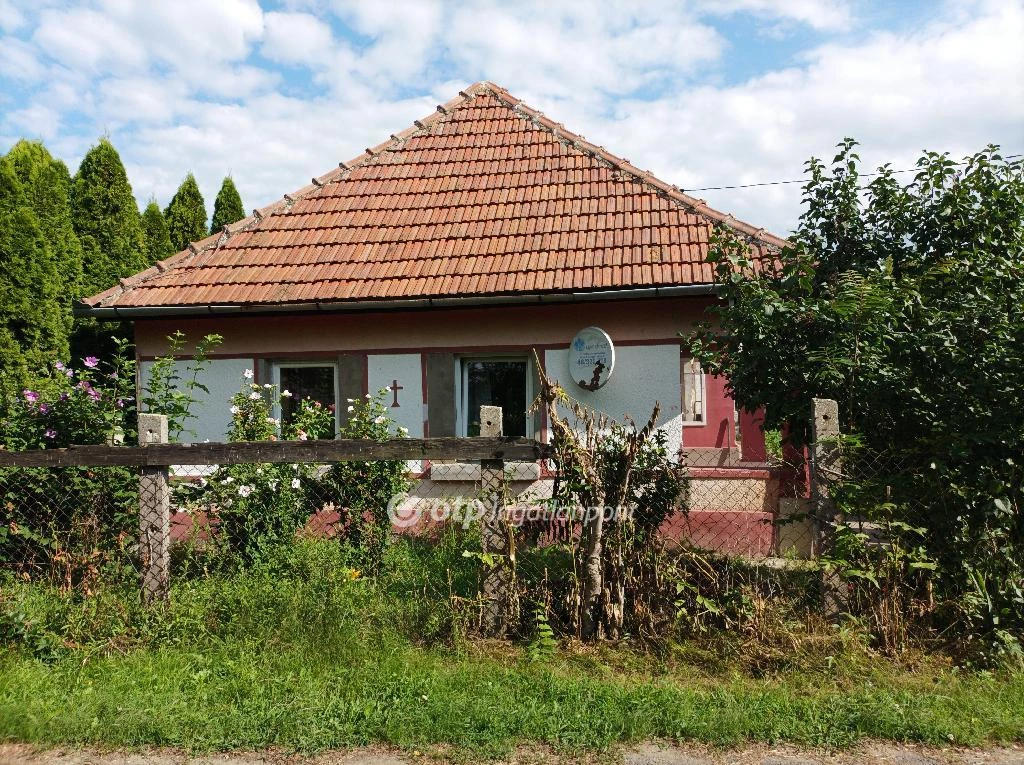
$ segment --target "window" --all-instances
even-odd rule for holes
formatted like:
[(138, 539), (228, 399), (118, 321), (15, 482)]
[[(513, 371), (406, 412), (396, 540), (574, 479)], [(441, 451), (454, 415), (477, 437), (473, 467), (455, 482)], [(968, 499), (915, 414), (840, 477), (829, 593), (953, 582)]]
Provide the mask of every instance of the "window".
[(705, 424), (705, 396), (704, 373), (697, 361), (691, 357), (682, 357), (681, 362), (680, 376), (681, 390), (681, 401), (682, 419), (684, 424)]
[(282, 425), (292, 422), (301, 400), (308, 398), (330, 407), (336, 411), (337, 396), (336, 365), (312, 362), (307, 363), (297, 362), (295, 363), (279, 363), (274, 366), (274, 381), (282, 392), (286, 390), (292, 393), (291, 397), (283, 398), (279, 412)]
[(510, 357), (493, 358), (463, 358), (459, 360), (461, 368), (460, 417), (460, 432), (467, 436), (480, 436), (479, 412), (482, 405), (498, 406), (502, 408), (504, 436), (520, 437), (532, 435), (532, 428), (527, 412), (530, 403), (531, 389), (530, 363), (527, 358)]

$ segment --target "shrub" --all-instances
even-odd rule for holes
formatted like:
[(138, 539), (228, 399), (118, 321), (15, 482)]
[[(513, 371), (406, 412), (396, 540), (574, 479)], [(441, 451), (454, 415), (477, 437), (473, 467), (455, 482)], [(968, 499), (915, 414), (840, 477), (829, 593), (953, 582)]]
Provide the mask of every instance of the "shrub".
[[(310, 524), (311, 516), (321, 515), (311, 533), (326, 533), (348, 541), (363, 552), (366, 564), (376, 566), (390, 533), (389, 500), (408, 489), (407, 468), (402, 460), (319, 464), (249, 464), (222, 466), (197, 484), (181, 484), (176, 491), (180, 502), (196, 512), (205, 512), (215, 523), (214, 535), (226, 556), (248, 564), (263, 557), (276, 546), (289, 543)], [(292, 394), (273, 385), (253, 383), (253, 371), (246, 370), (240, 391), (232, 397), (229, 441), (266, 441), (279, 439), (300, 440), (335, 437), (335, 410), (309, 398), (298, 402), (293, 420), (284, 424), (274, 414)], [(343, 438), (369, 438), (382, 441), (393, 437), (393, 424), (383, 403), (384, 391), (374, 396), (348, 401), (348, 417), (339, 434)]]
[[(27, 574), (40, 571), (47, 573), (65, 587), (90, 589), (103, 566), (133, 550), (137, 519), (137, 475), (132, 468), (112, 468), (0, 469), (0, 561)], [(135, 438), (134, 361), (126, 356), (127, 343), (121, 340), (118, 352), (108, 364), (88, 356), (78, 370), (57, 362), (30, 387), (2, 402), (0, 446), (9, 450), (43, 449), (80, 444), (117, 443)]]
[[(127, 571), (136, 552), (138, 521), (138, 473), (131, 467), (0, 468), (0, 564), (29, 576), (46, 575), (65, 588), (91, 591), (101, 572), (114, 577), (113, 562)], [(113, 339), (115, 352), (106, 362), (89, 355), (76, 369), (59, 361), (35, 376), (28, 386), (0, 398), (0, 448), (13, 451), (58, 448), (75, 445), (137, 443), (136, 368), (127, 340)], [(171, 336), (171, 355), (157, 359), (142, 402), (148, 410), (166, 414), (178, 433), (190, 418), (197, 373), (203, 361), (191, 362), (179, 378), (174, 354), (186, 338), (177, 332)], [(218, 338), (210, 336), (198, 345), (212, 345)]]
[(812, 158), (804, 193), (805, 211), (790, 246), (756, 263), (751, 244), (722, 229), (715, 234), (710, 251), (721, 301), (710, 309), (709, 321), (691, 337), (691, 348), (708, 372), (726, 377), (738, 404), (750, 410), (764, 408), (767, 428), (788, 424), (796, 441), (807, 442), (811, 397), (837, 399), (844, 432), (858, 434), (872, 453), (886, 456), (894, 519), (922, 532), (927, 553), (937, 564), (938, 599), (955, 605), (946, 612), (960, 629), (1005, 643), (1001, 630), (1024, 631), (1024, 394), (1024, 162), (1005, 160), (994, 146), (956, 163), (944, 154), (928, 153), (919, 160), (917, 176), (905, 186), (885, 167), (863, 188), (854, 141), (842, 142), (831, 168)]

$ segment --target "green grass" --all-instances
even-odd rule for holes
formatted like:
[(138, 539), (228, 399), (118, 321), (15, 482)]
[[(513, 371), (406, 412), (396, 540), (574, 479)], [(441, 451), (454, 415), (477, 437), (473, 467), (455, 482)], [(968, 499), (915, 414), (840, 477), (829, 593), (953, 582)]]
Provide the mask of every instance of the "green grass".
[(742, 669), (743, 643), (727, 636), (684, 644), (654, 657), (627, 647), (592, 649), (568, 646), (536, 661), (524, 647), (494, 642), (417, 645), (406, 634), (458, 635), (457, 616), (418, 595), (417, 567), (407, 551), (394, 551), (387, 577), (354, 579), (336, 546), (321, 543), (305, 546), (290, 558), (243, 573), (184, 582), (175, 588), (173, 609), (166, 615), (147, 614), (132, 603), (131, 593), (105, 593), (86, 601), (61, 598), (36, 586), (7, 585), (0, 599), (10, 633), (11, 613), (21, 618), (21, 638), (0, 651), (0, 740), (111, 746), (172, 745), (198, 750), (276, 746), (304, 750), (383, 743), (418, 749), (443, 746), (474, 755), (500, 756), (517, 744), (548, 744), (563, 750), (592, 750), (651, 738), (690, 739), (724, 745), (763, 740), (842, 747), (864, 737), (966, 745), (1024, 739), (1024, 676), (959, 672), (938, 660), (922, 660), (910, 669), (867, 654), (853, 640), (795, 641), (787, 669), (757, 677)]

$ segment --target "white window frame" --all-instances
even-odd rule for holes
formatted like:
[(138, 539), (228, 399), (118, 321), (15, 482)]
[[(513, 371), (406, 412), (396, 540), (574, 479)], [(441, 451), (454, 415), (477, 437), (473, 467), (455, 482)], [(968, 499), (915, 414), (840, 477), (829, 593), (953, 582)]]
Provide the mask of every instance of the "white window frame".
[[(276, 361), (270, 360), (271, 381), (277, 388), (279, 394), (281, 390), (281, 369), (320, 367), (329, 367), (333, 370), (335, 402), (335, 433), (339, 430), (341, 425), (340, 412), (342, 405), (340, 394), (340, 385), (338, 364), (336, 361), (324, 360), (292, 361), (288, 360)], [(282, 414), (279, 399), (272, 406), (273, 416), (279, 421), (278, 432), (283, 427)]]
[(689, 364), (696, 363), (693, 357), (680, 353), (680, 401), (681, 421), (682, 427), (702, 427), (707, 425), (707, 401), (706, 372), (698, 365), (700, 372), (698, 377), (699, 383), (700, 413), (701, 420), (694, 420), (688, 419), (687, 394), (687, 378), (690, 374), (686, 368)]
[[(455, 356), (456, 410), (456, 434), (460, 437), (468, 437), (468, 370), (464, 362), (485, 361), (513, 361), (526, 363), (526, 403), (527, 409), (535, 398), (534, 368), (533, 361), (528, 354), (501, 353), (497, 354), (480, 353), (459, 355)], [(526, 418), (526, 438), (536, 438), (535, 418), (527, 413)]]

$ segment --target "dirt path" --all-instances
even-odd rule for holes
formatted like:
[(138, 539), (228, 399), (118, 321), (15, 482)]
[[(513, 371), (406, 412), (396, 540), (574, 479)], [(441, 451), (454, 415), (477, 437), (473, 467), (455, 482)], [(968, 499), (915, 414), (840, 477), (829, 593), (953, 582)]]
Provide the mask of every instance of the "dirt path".
[[(700, 746), (674, 747), (646, 744), (603, 755), (564, 756), (542, 748), (521, 748), (511, 757), (500, 762), (509, 765), (565, 765), (595, 762), (622, 765), (1024, 765), (1024, 746), (986, 750), (938, 749), (879, 743), (867, 743), (852, 750), (836, 753), (786, 747), (751, 746), (732, 750), (713, 750)], [(82, 749), (39, 749), (23, 745), (0, 744), (0, 765), (412, 765), (419, 763), (468, 762), (464, 757), (450, 759), (443, 751), (407, 752), (372, 749), (328, 752), (307, 756), (275, 752), (236, 752), (205, 755), (191, 755), (166, 749), (125, 752)]]

